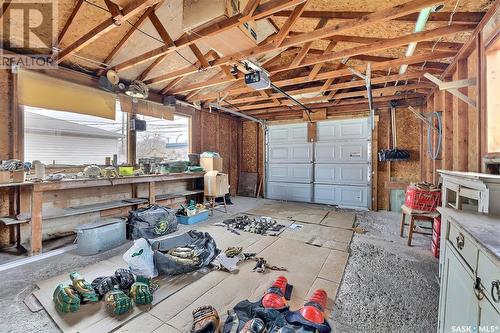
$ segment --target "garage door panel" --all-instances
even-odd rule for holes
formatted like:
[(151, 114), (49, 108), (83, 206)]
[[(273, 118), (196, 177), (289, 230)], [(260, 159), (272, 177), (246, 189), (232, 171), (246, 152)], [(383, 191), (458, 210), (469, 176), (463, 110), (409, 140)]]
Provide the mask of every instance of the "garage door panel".
[(357, 139), (366, 139), (368, 136), (368, 119), (361, 119), (359, 120), (331, 121), (318, 122), (317, 129), (317, 133), (318, 141), (348, 140)]
[(368, 194), (369, 186), (332, 185), (316, 184), (314, 190), (315, 203), (331, 204), (338, 205), (345, 207), (351, 207), (364, 208), (368, 207)]
[(334, 184), (355, 184), (364, 185), (368, 184), (368, 177), (369, 171), (368, 164), (315, 164), (315, 183)]
[(307, 143), (305, 144), (277, 145), (269, 145), (269, 164), (280, 163), (311, 163), (313, 156), (312, 144)]
[(369, 142), (365, 141), (359, 141), (355, 142), (318, 142), (315, 146), (315, 161), (318, 163), (328, 163), (359, 162), (366, 163), (368, 160), (368, 146)]
[(312, 198), (312, 184), (299, 184), (278, 182), (274, 182), (268, 181), (268, 189), (267, 197), (270, 199), (287, 200), (294, 201), (311, 202)]
[(273, 126), (269, 127), (268, 136), (269, 134), (269, 144), (276, 144), (299, 143), (307, 143), (307, 124), (295, 124), (293, 125), (283, 125)]
[(269, 164), (269, 170), (268, 181), (288, 182), (309, 183), (313, 182), (312, 181), (313, 169), (312, 164)]

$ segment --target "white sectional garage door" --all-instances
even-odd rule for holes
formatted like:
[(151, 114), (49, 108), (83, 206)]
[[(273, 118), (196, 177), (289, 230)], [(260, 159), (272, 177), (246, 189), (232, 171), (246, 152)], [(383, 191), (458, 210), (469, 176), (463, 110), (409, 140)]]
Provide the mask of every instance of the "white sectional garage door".
[(307, 142), (307, 123), (271, 126), (268, 128), (267, 151), (267, 197), (271, 199), (311, 202), (313, 199), (313, 159), (314, 149), (313, 144)]
[(268, 126), (267, 164), (267, 197), (273, 199), (299, 201), (338, 205), (343, 207), (364, 208), (370, 208), (371, 188), (371, 147), (368, 118), (317, 122), (317, 143), (307, 143), (307, 123), (300, 124)]

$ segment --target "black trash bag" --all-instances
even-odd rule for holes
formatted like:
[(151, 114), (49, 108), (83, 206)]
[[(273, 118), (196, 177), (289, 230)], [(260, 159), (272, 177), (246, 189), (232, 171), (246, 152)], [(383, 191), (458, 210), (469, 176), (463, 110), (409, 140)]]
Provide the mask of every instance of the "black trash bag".
[(160, 237), (176, 231), (178, 226), (177, 219), (173, 210), (167, 207), (156, 205), (151, 205), (148, 207), (139, 209), (134, 211), (130, 211), (128, 219), (129, 234), (133, 240), (141, 238), (150, 239)]
[[(170, 275), (176, 275), (194, 271), (209, 265), (210, 263), (221, 252), (217, 248), (215, 241), (208, 232), (200, 232), (195, 230), (191, 230), (184, 234), (153, 241), (151, 245), (154, 252), (154, 264), (159, 274)], [(199, 259), (197, 264), (188, 264), (180, 262), (168, 254), (167, 251), (178, 247), (188, 247), (193, 249)]]

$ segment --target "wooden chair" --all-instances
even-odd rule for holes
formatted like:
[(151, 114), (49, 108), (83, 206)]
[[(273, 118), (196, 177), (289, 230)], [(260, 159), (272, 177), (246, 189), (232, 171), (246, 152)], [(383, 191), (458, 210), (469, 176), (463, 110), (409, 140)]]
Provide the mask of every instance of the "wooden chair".
[[(205, 202), (209, 201), (208, 202), (208, 207), (210, 212), (210, 216), (213, 216), (213, 212), (216, 207), (223, 205), (225, 213), (227, 213), (227, 206), (225, 198), (225, 195), (217, 196), (209, 196), (205, 195)], [(222, 198), (223, 200), (223, 204), (217, 204), (216, 202), (216, 198)]]
[[(421, 211), (415, 210), (404, 205), (400, 208), (402, 208), (402, 215), (400, 229), (400, 236), (404, 238), (404, 229), (405, 225), (410, 225), (409, 226), (408, 240), (407, 245), (411, 246), (412, 239), (414, 233), (428, 235), (432, 235), (432, 224), (434, 220), (434, 218), (440, 215), (439, 212), (435, 211), (429, 212), (425, 211)], [(425, 229), (430, 229), (431, 231), (430, 233), (427, 232), (417, 231), (415, 222), (416, 220), (421, 221), (426, 221), (431, 223), (431, 227), (421, 227)], [(405, 221), (406, 215), (409, 215), (410, 220), (408, 224)]]

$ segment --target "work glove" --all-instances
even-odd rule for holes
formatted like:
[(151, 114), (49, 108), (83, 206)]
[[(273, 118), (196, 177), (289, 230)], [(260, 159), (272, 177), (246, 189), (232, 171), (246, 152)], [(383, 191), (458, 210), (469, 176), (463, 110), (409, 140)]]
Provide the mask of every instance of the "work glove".
[(209, 305), (205, 305), (197, 308), (192, 312), (193, 316), (193, 322), (191, 330), (191, 333), (213, 333), (218, 332), (218, 328), (219, 326), (220, 320), (219, 316), (217, 312), (213, 307)]
[(135, 281), (133, 274), (127, 269), (120, 268), (115, 271), (115, 277), (117, 281), (118, 287), (124, 291), (129, 290)]
[(59, 284), (56, 288), (53, 294), (53, 300), (55, 304), (56, 309), (60, 312), (65, 313), (74, 312), (78, 310), (80, 306), (80, 297), (76, 291), (71, 285), (67, 285)]
[(153, 297), (149, 279), (139, 276), (138, 276), (136, 282), (131, 286), (130, 291), (130, 295), (134, 302), (138, 305), (152, 304)]
[(99, 299), (91, 284), (86, 281), (78, 272), (74, 272), (70, 273), (70, 280), (71, 278), (73, 288), (81, 295), (82, 303), (91, 302), (97, 302)]
[(112, 290), (118, 283), (118, 282), (115, 276), (111, 276), (107, 277), (99, 277), (93, 280), (91, 284), (94, 290), (97, 294), (100, 300), (101, 299), (102, 299), (106, 293)]
[(122, 290), (115, 288), (106, 294), (104, 298), (108, 311), (116, 315), (120, 315), (129, 312), (132, 308), (132, 302), (130, 298)]

